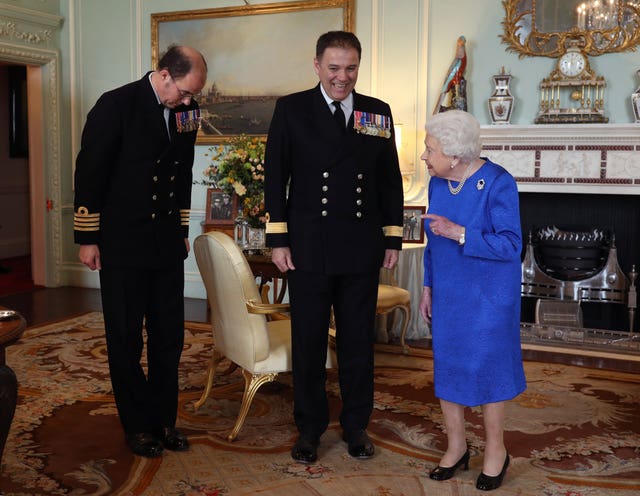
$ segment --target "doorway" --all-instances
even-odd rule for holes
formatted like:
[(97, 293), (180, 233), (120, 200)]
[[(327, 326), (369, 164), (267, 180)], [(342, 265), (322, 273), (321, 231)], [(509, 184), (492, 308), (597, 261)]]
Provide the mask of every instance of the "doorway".
[[(25, 200), (28, 205), (21, 211), (27, 215), (22, 221), (28, 230), (26, 253), (30, 254), (30, 265), (33, 284), (50, 287), (60, 286), (61, 246), (60, 178), (61, 174), (60, 166), (59, 103), (60, 99), (58, 79), (59, 67), (58, 55), (56, 51), (25, 47), (20, 47), (0, 41), (0, 64), (26, 66), (28, 137), (29, 156), (27, 160), (28, 179), (23, 187)], [(0, 98), (7, 100), (9, 96), (4, 93)], [(3, 182), (0, 177), (0, 193), (2, 189)]]
[(0, 144), (0, 220), (0, 295), (4, 295), (24, 291), (33, 287), (33, 279), (31, 271), (31, 253), (29, 184), (27, 96), (27, 67), (23, 65), (8, 64), (0, 61)]

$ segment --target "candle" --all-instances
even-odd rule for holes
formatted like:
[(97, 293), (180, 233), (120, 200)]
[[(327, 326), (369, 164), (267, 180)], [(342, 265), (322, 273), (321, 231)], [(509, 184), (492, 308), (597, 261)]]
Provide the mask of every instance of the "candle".
[(583, 3), (577, 7), (577, 24), (578, 28), (584, 30), (586, 26), (586, 5), (587, 4)]

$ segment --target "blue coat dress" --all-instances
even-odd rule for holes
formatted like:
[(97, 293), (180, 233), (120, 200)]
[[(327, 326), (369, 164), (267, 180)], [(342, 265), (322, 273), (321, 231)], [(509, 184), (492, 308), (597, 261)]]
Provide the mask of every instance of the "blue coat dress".
[(434, 235), (428, 230), (429, 220), (424, 223), (428, 241), (424, 255), (424, 285), (432, 287), (432, 328), (435, 393), (438, 398), (467, 406), (473, 406), (512, 399), (526, 388), (520, 345), (520, 291), (521, 275), (520, 258), (522, 242), (517, 186), (514, 179), (505, 169), (487, 160), (479, 170), (469, 177), (457, 196), (450, 193), (446, 180), (434, 176), (429, 183), (429, 212), (443, 216), (466, 228), (466, 243), (461, 246), (454, 240)]

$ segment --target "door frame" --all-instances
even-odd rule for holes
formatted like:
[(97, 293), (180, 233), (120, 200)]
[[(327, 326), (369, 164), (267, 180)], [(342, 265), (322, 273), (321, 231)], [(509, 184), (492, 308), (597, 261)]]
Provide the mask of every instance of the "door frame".
[(61, 285), (62, 249), (61, 227), (62, 223), (61, 206), (60, 110), (59, 71), (60, 67), (58, 51), (19, 45), (0, 41), (0, 60), (11, 63), (27, 66), (29, 138), (29, 170), (31, 253), (32, 276), (35, 284), (50, 287)]

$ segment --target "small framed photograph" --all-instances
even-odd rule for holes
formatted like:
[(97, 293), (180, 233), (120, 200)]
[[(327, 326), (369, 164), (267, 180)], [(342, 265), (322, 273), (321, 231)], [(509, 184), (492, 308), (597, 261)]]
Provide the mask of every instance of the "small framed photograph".
[(424, 221), (421, 217), (426, 211), (426, 206), (404, 206), (403, 223), (403, 242), (408, 243), (424, 243)]
[(211, 225), (233, 225), (237, 209), (238, 196), (234, 195), (230, 195), (221, 189), (211, 188), (207, 189), (206, 214), (206, 224)]

